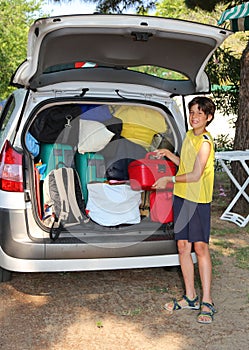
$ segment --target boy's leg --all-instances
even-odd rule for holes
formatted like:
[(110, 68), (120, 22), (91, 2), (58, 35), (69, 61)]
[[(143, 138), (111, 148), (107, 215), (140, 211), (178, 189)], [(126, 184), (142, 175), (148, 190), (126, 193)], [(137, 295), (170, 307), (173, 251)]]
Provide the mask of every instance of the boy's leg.
[(180, 264), (185, 286), (185, 291), (186, 295), (189, 299), (193, 299), (196, 297), (196, 293), (194, 283), (194, 266), (191, 254), (192, 244), (193, 243), (186, 241), (188, 240), (179, 240), (177, 244), (178, 244), (178, 248)]
[[(188, 299), (192, 302), (197, 297), (194, 285), (194, 266), (191, 254), (193, 242), (189, 242), (189, 223), (193, 217), (193, 215), (196, 209), (197, 205), (196, 203), (192, 203), (184, 199), (174, 195), (174, 228), (175, 238), (177, 241), (179, 257), (181, 268), (185, 286), (185, 294)], [(166, 304), (164, 307), (169, 311), (173, 311), (174, 305), (174, 301)], [(186, 306), (189, 302), (184, 298), (176, 303), (182, 307)], [(198, 304), (198, 298), (194, 302), (195, 306), (199, 305)]]
[[(183, 277), (185, 286), (185, 295), (186, 295), (188, 299), (192, 300), (196, 298), (196, 293), (194, 285), (194, 266), (191, 254), (192, 247), (192, 243), (191, 243), (186, 240), (179, 240), (177, 241), (179, 256), (180, 264)], [(168, 311), (173, 311), (174, 307), (174, 301), (171, 302), (166, 304), (165, 307)], [(184, 299), (180, 299), (182, 300), (177, 301), (177, 304), (184, 308), (184, 307), (188, 305), (188, 302)]]
[[(203, 294), (202, 297), (202, 301), (207, 303), (212, 304), (211, 290), (212, 272), (212, 265), (208, 243), (202, 242), (196, 242), (194, 243), (196, 255), (197, 256), (199, 272), (202, 285), (202, 290)], [(209, 312), (211, 310), (207, 307), (202, 305), (202, 310), (205, 311)], [(207, 317), (203, 316), (201, 316), (202, 321), (206, 321)]]
[(195, 252), (198, 260), (198, 264), (199, 272), (201, 280), (203, 293), (203, 301), (210, 303), (212, 302), (211, 293), (212, 268), (211, 257), (210, 258), (209, 246), (207, 243), (203, 242), (195, 242), (194, 244), (195, 248)]

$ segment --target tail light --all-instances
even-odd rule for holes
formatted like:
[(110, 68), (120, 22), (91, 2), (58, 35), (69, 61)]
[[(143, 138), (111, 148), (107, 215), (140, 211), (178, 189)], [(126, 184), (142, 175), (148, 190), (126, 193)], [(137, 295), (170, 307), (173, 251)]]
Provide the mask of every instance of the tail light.
[(23, 192), (23, 180), (22, 159), (22, 155), (13, 149), (9, 141), (6, 141), (2, 151), (0, 155), (0, 189), (4, 191), (15, 192)]

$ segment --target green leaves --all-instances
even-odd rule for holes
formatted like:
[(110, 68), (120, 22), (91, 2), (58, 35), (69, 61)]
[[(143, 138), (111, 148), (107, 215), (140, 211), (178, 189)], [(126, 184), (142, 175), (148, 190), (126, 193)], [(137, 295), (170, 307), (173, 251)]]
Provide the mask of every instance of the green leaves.
[(13, 89), (9, 85), (11, 77), (20, 63), (26, 58), (27, 36), (29, 27), (31, 23), (38, 14), (41, 6), (40, 2), (33, 0), (30, 1), (26, 0), (1, 0), (0, 7), (0, 43), (1, 41), (0, 50), (0, 100), (6, 98)]

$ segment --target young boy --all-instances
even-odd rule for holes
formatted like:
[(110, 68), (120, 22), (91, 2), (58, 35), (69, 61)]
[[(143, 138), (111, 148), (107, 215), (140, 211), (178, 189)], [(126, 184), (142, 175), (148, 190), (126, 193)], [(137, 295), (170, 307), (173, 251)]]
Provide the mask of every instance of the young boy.
[[(157, 180), (153, 186), (154, 189), (164, 189), (169, 181), (174, 183), (174, 230), (177, 243), (181, 268), (185, 285), (185, 294), (182, 299), (178, 301), (174, 298), (172, 302), (165, 304), (164, 308), (169, 311), (184, 309), (201, 309), (196, 320), (201, 323), (211, 323), (213, 320), (213, 316), (216, 311), (211, 296), (211, 289), (212, 267), (209, 249), (210, 225), (210, 204), (212, 200), (214, 176), (214, 149), (212, 137), (205, 127), (214, 119), (215, 106), (212, 100), (206, 97), (196, 97), (188, 103), (189, 113), (189, 122), (192, 128), (186, 134), (182, 147), (180, 158), (165, 148), (157, 151), (158, 157), (165, 156), (180, 167), (175, 177), (164, 177)], [(202, 287), (202, 301), (200, 305), (194, 284), (194, 266), (191, 255), (193, 245), (197, 257), (198, 265)]]

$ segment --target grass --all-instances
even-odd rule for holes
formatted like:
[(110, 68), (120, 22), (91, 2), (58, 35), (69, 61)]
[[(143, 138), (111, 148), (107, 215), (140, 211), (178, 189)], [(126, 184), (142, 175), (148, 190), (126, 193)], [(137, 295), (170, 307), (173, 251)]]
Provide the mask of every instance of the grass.
[(213, 242), (214, 245), (223, 248), (221, 249), (225, 249), (225, 250), (234, 248), (234, 244), (232, 242), (225, 240), (218, 240)]
[(238, 230), (237, 228), (232, 227), (230, 228), (213, 228), (211, 231), (211, 236), (215, 236), (224, 237), (230, 235), (236, 234)]
[(103, 322), (101, 321), (97, 321), (96, 324), (97, 327), (99, 328), (103, 328)]
[(163, 294), (164, 293), (168, 293), (169, 291), (167, 287), (164, 287), (154, 286), (148, 289), (151, 291), (153, 291), (157, 293)]
[(142, 311), (143, 310), (139, 307), (138, 307), (134, 309), (125, 310), (121, 312), (122, 316), (129, 316), (133, 317), (139, 315)]
[(219, 276), (220, 274), (218, 267), (222, 265), (223, 264), (221, 259), (221, 255), (220, 253), (216, 251), (212, 251), (211, 253), (212, 269), (213, 275)]
[(236, 266), (243, 269), (248, 269), (249, 271), (249, 246), (245, 247), (238, 248), (236, 249), (233, 255), (234, 255), (236, 261), (235, 266)]
[[(220, 220), (220, 216), (225, 210), (231, 200), (230, 195), (230, 180), (225, 172), (216, 171), (215, 176), (214, 193), (212, 205), (212, 217), (211, 238), (212, 248), (211, 252), (213, 265), (214, 273), (217, 271), (217, 267), (222, 263), (222, 256), (229, 256), (234, 257), (234, 262), (235, 266), (244, 269), (249, 269), (249, 225), (242, 228), (233, 223), (224, 220)], [(220, 195), (220, 190), (222, 188), (227, 196)]]

